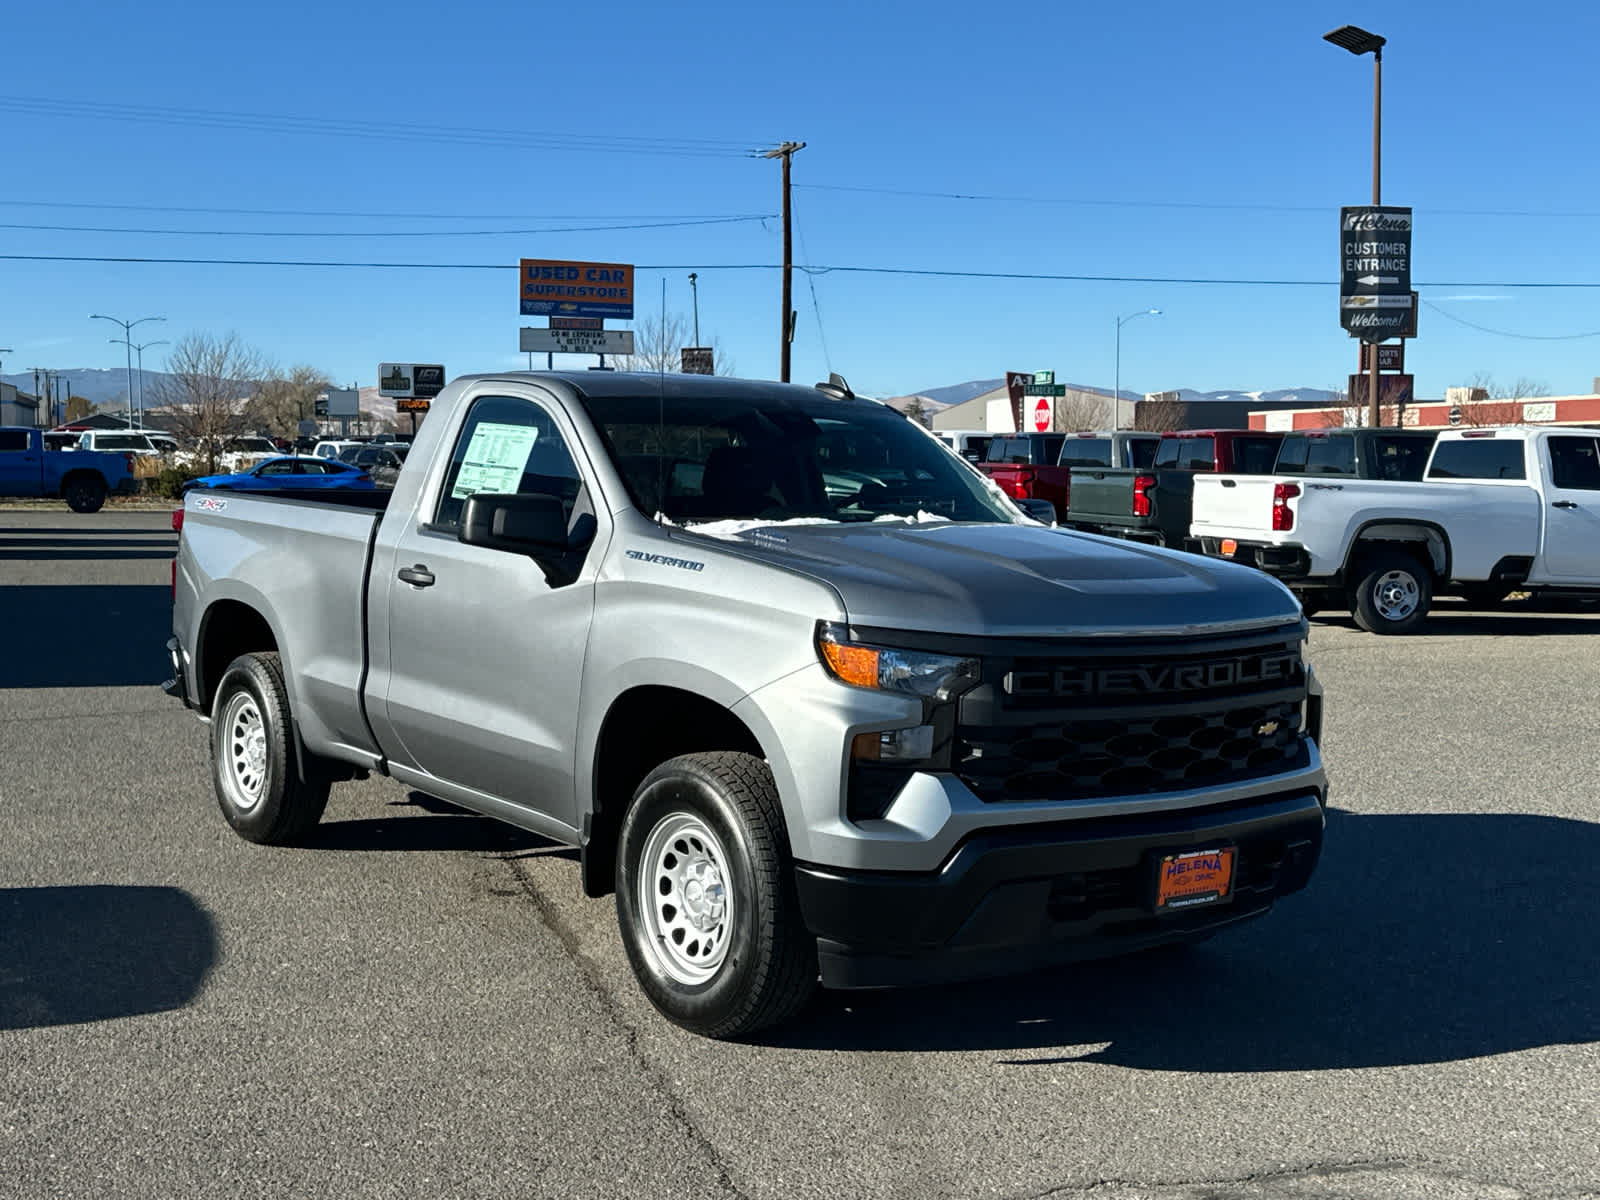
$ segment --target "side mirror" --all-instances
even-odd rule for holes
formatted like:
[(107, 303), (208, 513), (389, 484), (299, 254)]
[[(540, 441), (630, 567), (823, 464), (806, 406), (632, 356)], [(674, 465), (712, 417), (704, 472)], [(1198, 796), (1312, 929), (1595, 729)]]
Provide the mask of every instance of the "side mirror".
[(1028, 516), (1048, 526), (1053, 526), (1057, 524), (1055, 507), (1050, 501), (1039, 499), (1016, 499), (1012, 501)]
[(569, 541), (566, 512), (560, 498), (545, 494), (530, 495), (479, 493), (469, 497), (465, 503), (457, 538), (465, 544), (538, 556), (565, 552), (573, 548)]

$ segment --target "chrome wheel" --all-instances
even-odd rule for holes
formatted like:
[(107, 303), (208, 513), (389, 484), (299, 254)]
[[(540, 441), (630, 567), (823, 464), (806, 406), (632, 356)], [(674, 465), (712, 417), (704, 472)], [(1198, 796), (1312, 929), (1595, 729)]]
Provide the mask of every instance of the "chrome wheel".
[(268, 764), (266, 732), (260, 710), (253, 696), (244, 690), (230, 698), (223, 711), (221, 723), (225, 732), (223, 774), (230, 800), (242, 812), (248, 813), (261, 804), (264, 795)]
[(728, 858), (719, 840), (699, 818), (684, 812), (673, 812), (662, 818), (651, 830), (640, 858), (636, 883), (638, 911), (644, 916), (648, 944), (662, 969), (677, 982), (690, 985), (705, 983), (715, 975), (726, 957), (735, 901), (730, 889)]
[(1401, 622), (1412, 616), (1418, 609), (1421, 597), (1419, 584), (1415, 576), (1408, 571), (1400, 569), (1390, 569), (1379, 576), (1372, 586), (1373, 607), (1384, 621)]

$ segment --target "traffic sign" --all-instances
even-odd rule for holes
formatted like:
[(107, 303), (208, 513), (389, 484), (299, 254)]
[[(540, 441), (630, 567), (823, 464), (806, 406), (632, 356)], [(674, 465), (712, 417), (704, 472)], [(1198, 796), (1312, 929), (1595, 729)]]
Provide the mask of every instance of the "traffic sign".
[(1052, 403), (1049, 399), (1041, 397), (1034, 404), (1031, 417), (1034, 429), (1038, 432), (1049, 432), (1052, 424)]
[(1066, 385), (1049, 383), (1030, 383), (1025, 386), (1025, 395), (1029, 396), (1064, 397), (1066, 392)]
[(632, 330), (589, 330), (523, 327), (520, 331), (519, 349), (523, 352), (630, 355), (634, 353), (634, 335)]
[(1055, 383), (1055, 374), (1053, 370), (1047, 370), (1045, 371), (1038, 371), (1033, 373), (1032, 382), (1037, 385), (1051, 385)]
[(1341, 260), (1340, 309), (1342, 326), (1353, 335), (1374, 344), (1402, 334), (1413, 308), (1410, 275), (1412, 232), (1412, 210), (1408, 207), (1382, 206), (1342, 207), (1340, 214), (1340, 246)]
[(519, 274), (519, 302), (521, 315), (631, 319), (633, 315), (634, 269), (632, 265), (552, 260), (522, 259)]

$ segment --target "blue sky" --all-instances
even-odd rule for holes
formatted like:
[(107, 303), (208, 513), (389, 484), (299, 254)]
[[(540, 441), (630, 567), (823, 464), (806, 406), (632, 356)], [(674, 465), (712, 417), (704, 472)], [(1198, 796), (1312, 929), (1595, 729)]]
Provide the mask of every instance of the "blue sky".
[[(157, 0), (112, 15), (103, 5), (69, 1), (9, 11), (7, 69), (0, 96), (0, 254), (514, 265), (521, 256), (639, 263), (640, 304), (690, 313), (689, 270), (699, 273), (700, 325), (746, 376), (777, 377), (778, 271), (782, 245), (776, 218), (646, 229), (573, 228), (777, 214), (778, 165), (740, 153), (795, 138), (796, 262), (816, 266), (942, 271), (1319, 281), (1315, 287), (1037, 281), (833, 271), (795, 275), (794, 379), (807, 383), (838, 370), (861, 392), (890, 395), (1028, 368), (1109, 387), (1118, 314), (1163, 309), (1122, 329), (1121, 378), (1126, 389), (1342, 387), (1356, 349), (1337, 324), (1337, 208), (1370, 200), (1372, 65), (1320, 40), (1347, 22), (1385, 34), (1383, 201), (1415, 208), (1414, 275), (1426, 306), (1407, 361), (1423, 397), (1480, 374), (1538, 381), (1555, 394), (1587, 392), (1600, 369), (1600, 335), (1600, 309), (1600, 288), (1510, 288), (1510, 283), (1599, 282), (1600, 162), (1592, 152), (1594, 48), (1600, 17), (1591, 4), (1325, 3), (903, 3), (542, 5), (301, 2), (203, 8)], [(514, 269), (382, 269), (0, 261), (0, 336), (5, 368), (121, 366), (123, 351), (88, 313), (168, 317), (137, 340), (233, 330), (279, 362), (316, 364), (340, 381), (374, 384), (379, 360), (443, 361), (451, 375), (522, 363)]]

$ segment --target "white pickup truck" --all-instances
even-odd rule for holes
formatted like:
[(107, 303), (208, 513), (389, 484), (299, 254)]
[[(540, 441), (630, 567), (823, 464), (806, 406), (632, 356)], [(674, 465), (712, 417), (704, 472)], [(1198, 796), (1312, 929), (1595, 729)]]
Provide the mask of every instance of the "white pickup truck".
[(1203, 553), (1247, 563), (1272, 574), (1299, 593), (1307, 609), (1349, 606), (1359, 626), (1376, 633), (1411, 633), (1424, 620), (1436, 592), (1463, 596), (1474, 604), (1495, 604), (1512, 591), (1600, 592), (1600, 428), (1516, 428), (1449, 430), (1438, 435), (1421, 482), (1298, 475), (1196, 477), (1191, 536)]

